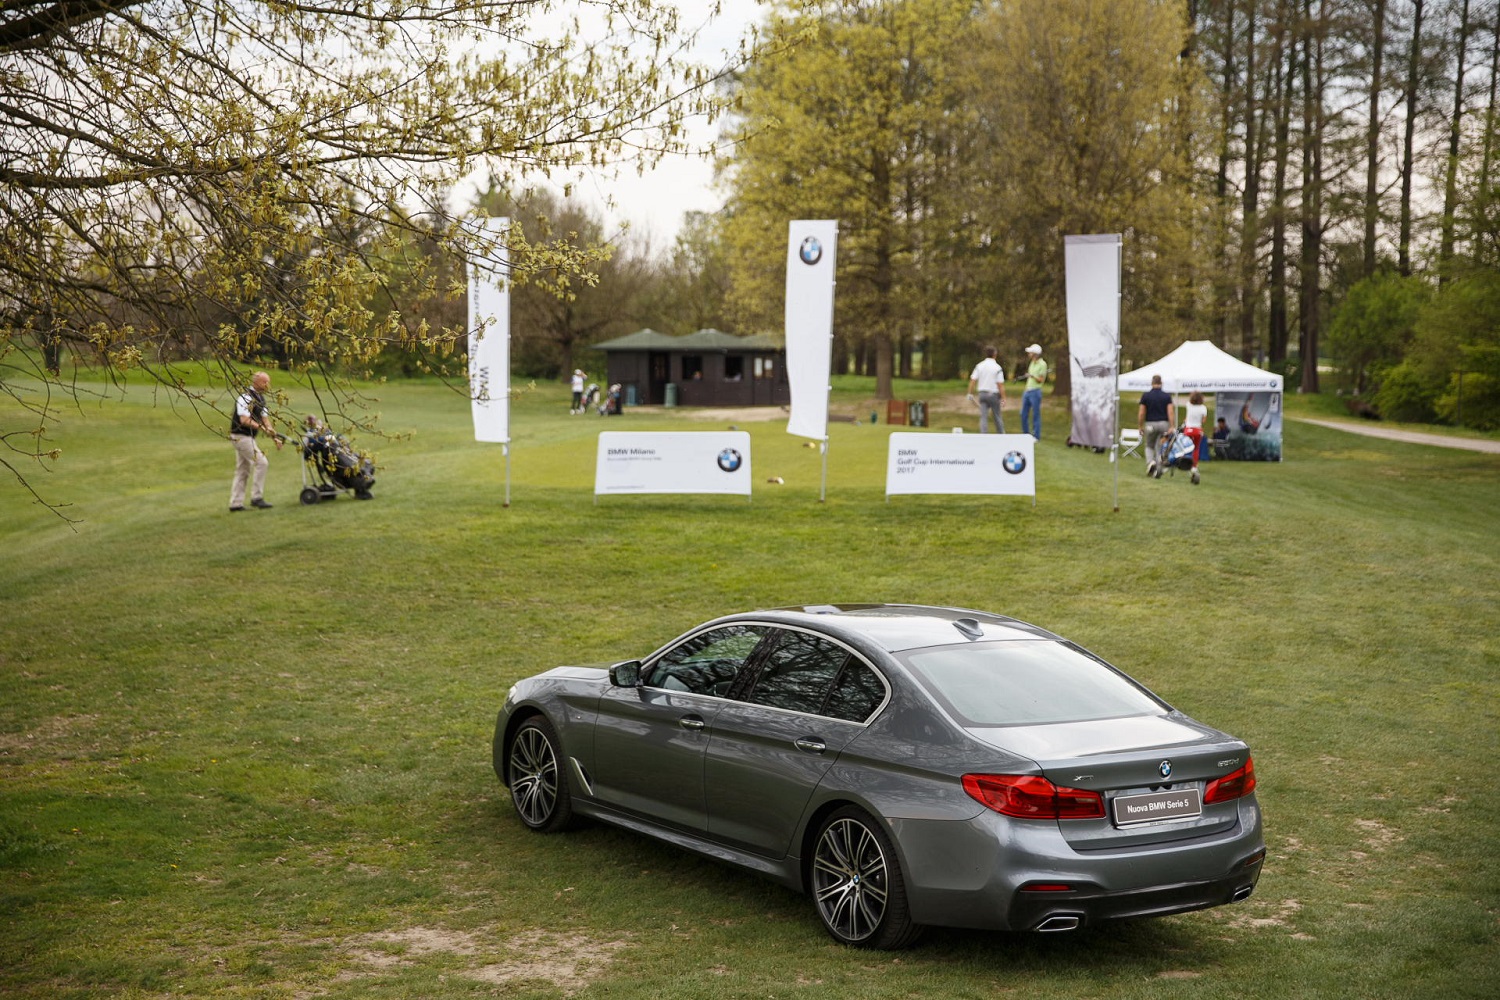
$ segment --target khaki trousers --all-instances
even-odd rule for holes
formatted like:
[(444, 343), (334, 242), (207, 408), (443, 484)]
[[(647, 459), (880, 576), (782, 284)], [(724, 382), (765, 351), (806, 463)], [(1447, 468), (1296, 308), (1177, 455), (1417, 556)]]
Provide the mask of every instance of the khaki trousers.
[(230, 507), (244, 507), (246, 499), (246, 488), (253, 468), (252, 499), (262, 499), (268, 461), (266, 455), (258, 448), (255, 438), (248, 435), (231, 434), (230, 439), (236, 453), (236, 464), (232, 485), (230, 501)]

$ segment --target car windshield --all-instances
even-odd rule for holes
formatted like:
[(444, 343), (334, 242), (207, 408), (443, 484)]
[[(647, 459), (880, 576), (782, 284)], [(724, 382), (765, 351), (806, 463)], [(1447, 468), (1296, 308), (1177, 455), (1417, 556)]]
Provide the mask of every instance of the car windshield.
[(980, 727), (1075, 722), (1145, 714), (1160, 714), (1168, 709), (1120, 673), (1071, 646), (1052, 640), (1018, 640), (941, 646), (909, 651), (900, 657), (931, 692), (966, 725)]

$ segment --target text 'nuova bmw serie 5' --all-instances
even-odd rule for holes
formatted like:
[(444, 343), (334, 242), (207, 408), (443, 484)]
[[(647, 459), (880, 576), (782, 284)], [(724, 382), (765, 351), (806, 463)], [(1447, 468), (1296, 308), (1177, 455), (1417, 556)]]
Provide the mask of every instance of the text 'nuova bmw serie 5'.
[(910, 944), (924, 925), (1024, 931), (1064, 931), (1111, 919), (1169, 914), (1236, 902), (1252, 894), (1265, 855), (1253, 762), (1247, 744), (1177, 711), (1118, 669), (1065, 639), (1015, 619), (968, 610), (901, 605), (827, 605), (730, 615), (698, 626), (645, 657), (603, 667), (562, 665), (512, 686), (497, 720), (492, 761), (524, 825), (541, 832), (563, 831), (581, 816), (610, 823), (755, 871), (809, 894), (827, 933), (851, 946), (891, 949)]

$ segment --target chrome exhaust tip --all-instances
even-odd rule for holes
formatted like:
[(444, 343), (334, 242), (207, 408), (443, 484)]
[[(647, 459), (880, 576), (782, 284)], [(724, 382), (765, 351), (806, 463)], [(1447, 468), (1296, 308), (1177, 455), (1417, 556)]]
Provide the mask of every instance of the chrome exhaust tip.
[(1068, 914), (1064, 915), (1055, 915), (1048, 918), (1036, 926), (1035, 931), (1046, 933), (1064, 932), (1076, 930), (1081, 924), (1081, 918), (1075, 915)]
[(1247, 885), (1236, 889), (1231, 898), (1231, 902), (1238, 902), (1250, 897), (1254, 889), (1254, 885)]

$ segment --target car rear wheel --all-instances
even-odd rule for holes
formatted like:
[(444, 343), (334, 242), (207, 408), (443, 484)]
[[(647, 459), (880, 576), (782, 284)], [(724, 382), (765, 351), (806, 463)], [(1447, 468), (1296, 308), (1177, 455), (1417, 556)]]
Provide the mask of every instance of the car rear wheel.
[(824, 821), (817, 838), (811, 873), (812, 893), (819, 917), (831, 936), (849, 946), (886, 950), (903, 948), (915, 941), (922, 928), (911, 920), (900, 866), (891, 843), (877, 822), (862, 810), (851, 806), (837, 810)]
[(508, 783), (514, 807), (522, 822), (530, 828), (540, 832), (558, 832), (571, 825), (573, 818), (570, 794), (561, 764), (562, 758), (555, 730), (544, 717), (533, 716), (521, 724), (512, 736), (509, 751)]

